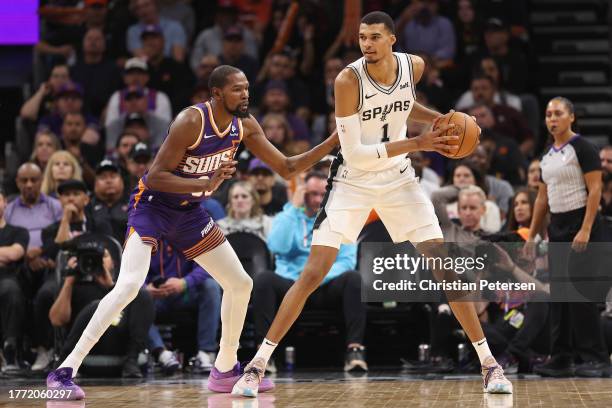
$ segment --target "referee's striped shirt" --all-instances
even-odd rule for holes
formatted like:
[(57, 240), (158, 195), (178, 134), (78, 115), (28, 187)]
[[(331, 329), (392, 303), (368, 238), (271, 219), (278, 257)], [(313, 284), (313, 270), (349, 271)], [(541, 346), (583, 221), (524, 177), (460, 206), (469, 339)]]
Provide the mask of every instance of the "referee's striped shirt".
[(554, 214), (567, 212), (585, 207), (587, 202), (587, 190), (583, 174), (597, 170), (601, 170), (601, 164), (596, 147), (590, 142), (579, 135), (575, 135), (564, 145), (558, 148), (552, 147), (544, 154), (540, 163), (542, 181), (547, 185), (548, 199), (550, 212)]

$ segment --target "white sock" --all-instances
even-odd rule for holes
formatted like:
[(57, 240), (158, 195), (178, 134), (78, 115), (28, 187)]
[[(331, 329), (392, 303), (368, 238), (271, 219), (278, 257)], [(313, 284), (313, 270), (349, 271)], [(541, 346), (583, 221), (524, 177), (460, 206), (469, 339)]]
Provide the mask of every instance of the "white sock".
[(472, 343), (478, 355), (481, 365), (484, 364), (484, 363), (487, 358), (488, 357), (492, 357), (492, 354), (489, 348), (486, 338), (484, 338), (480, 340)]
[(254, 359), (258, 358), (262, 358), (265, 362), (266, 367), (271, 356), (278, 344), (271, 341), (267, 339), (264, 339), (254, 358)]
[(239, 346), (240, 335), (242, 331), (253, 284), (251, 279), (244, 269), (239, 259), (230, 244), (227, 241), (210, 251), (193, 259), (203, 268), (219, 283), (223, 290), (221, 309), (221, 334), (220, 349), (216, 359), (214, 365), (220, 372), (231, 371), (237, 362), (237, 350)]
[(114, 287), (100, 302), (96, 310), (73, 350), (60, 367), (71, 367), (75, 376), (83, 360), (107, 329), (112, 322), (119, 314), (136, 296), (146, 277), (149, 268), (152, 247), (142, 242), (138, 234), (133, 232), (126, 243), (122, 257), (120, 273), (117, 282)]

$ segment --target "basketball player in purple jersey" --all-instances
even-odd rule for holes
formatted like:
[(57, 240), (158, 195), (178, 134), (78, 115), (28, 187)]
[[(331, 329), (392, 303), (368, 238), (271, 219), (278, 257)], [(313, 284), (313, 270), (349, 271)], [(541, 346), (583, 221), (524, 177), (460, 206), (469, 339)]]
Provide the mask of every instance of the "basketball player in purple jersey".
[[(96, 311), (71, 354), (47, 378), (47, 388), (67, 391), (66, 399), (84, 399), (84, 391), (72, 381), (83, 360), (111, 323), (134, 298), (143, 284), (148, 271), (152, 252), (156, 250), (158, 240), (163, 237), (188, 258), (195, 260), (224, 288), (221, 309), (222, 332), (219, 352), (208, 382), (209, 390), (230, 393), (241, 374), (240, 365), (237, 361), (237, 351), (252, 287), (252, 281), (243, 268), (236, 254), (212, 219), (200, 206), (200, 202), (218, 188), (223, 181), (232, 177), (236, 163), (233, 159), (239, 144), (243, 141), (247, 148), (283, 177), (289, 178), (312, 166), (339, 144), (335, 133), (325, 141), (308, 152), (287, 158), (269, 142), (259, 124), (248, 112), (249, 84), (243, 72), (231, 66), (223, 65), (214, 70), (208, 83), (213, 96), (210, 101), (192, 106), (179, 113), (171, 125), (167, 136), (148, 173), (143, 176), (132, 194), (128, 211), (128, 227), (119, 277), (115, 286), (100, 302)], [(275, 386), (269, 381), (260, 383), (259, 392), (271, 389)]]

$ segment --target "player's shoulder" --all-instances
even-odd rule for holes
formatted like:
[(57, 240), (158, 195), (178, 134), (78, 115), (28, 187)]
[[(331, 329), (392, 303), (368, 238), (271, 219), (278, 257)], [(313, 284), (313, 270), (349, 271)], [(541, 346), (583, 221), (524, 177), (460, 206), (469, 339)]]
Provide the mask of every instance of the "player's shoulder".
[(337, 76), (335, 80), (336, 86), (344, 87), (349, 86), (353, 86), (358, 84), (358, 74), (354, 68), (349, 65), (342, 70)]
[(419, 69), (423, 69), (425, 65), (425, 62), (423, 58), (417, 55), (411, 54), (406, 53), (405, 55), (412, 64), (414, 68)]

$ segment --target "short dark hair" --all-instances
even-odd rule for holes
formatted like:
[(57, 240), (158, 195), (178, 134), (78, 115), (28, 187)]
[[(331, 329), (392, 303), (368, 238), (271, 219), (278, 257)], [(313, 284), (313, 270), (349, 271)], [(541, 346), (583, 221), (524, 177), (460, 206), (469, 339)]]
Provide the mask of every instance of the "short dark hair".
[(380, 11), (375, 11), (367, 14), (361, 19), (361, 23), (368, 25), (377, 24), (383, 24), (391, 34), (395, 34), (395, 28), (393, 20), (387, 13)]
[(488, 80), (494, 87), (495, 85), (495, 81), (491, 76), (486, 74), (483, 70), (479, 69), (478, 69), (473, 73), (471, 81), (480, 80)]
[(229, 65), (220, 65), (213, 70), (209, 78), (209, 82), (208, 83), (209, 89), (215, 88), (222, 88), (226, 85), (228, 76), (243, 72), (239, 69)]
[(307, 173), (304, 180), (305, 183), (309, 181), (312, 178), (316, 178), (324, 180), (327, 180), (327, 176), (323, 172), (314, 170)]

